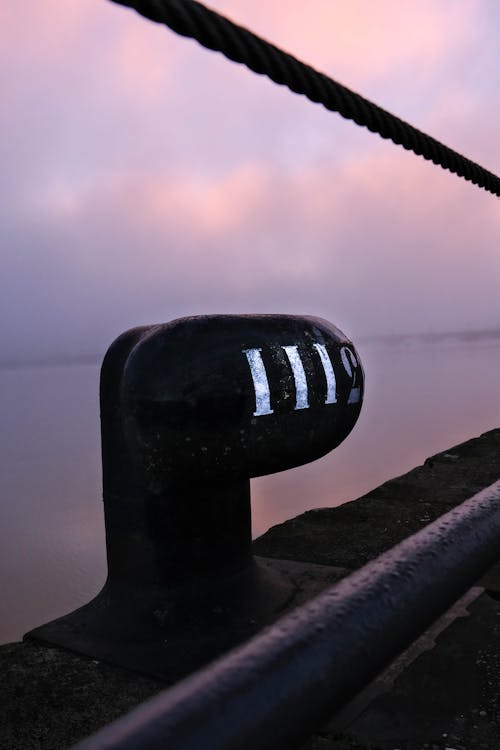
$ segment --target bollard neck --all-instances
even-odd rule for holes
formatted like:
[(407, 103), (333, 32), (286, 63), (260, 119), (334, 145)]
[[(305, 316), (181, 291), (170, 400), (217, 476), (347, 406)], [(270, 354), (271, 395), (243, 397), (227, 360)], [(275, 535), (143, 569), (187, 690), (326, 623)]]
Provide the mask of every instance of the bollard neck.
[(148, 462), (130, 435), (134, 430), (129, 412), (124, 404), (123, 373), (127, 359), (134, 347), (150, 329), (136, 328), (119, 337), (109, 349), (103, 362), (100, 387), (103, 490), (108, 568), (108, 590), (125, 590), (136, 585), (153, 585), (174, 588), (202, 579), (212, 579), (222, 571), (228, 572), (240, 570), (251, 563), (251, 528), (250, 483), (248, 478), (232, 478), (214, 483), (193, 481), (193, 476), (186, 473), (181, 477), (169, 473), (153, 486), (148, 477)]
[(174, 589), (195, 581), (210, 580), (222, 573), (236, 572), (251, 563), (250, 480), (240, 480), (226, 485), (172, 488), (169, 493), (136, 497), (105, 497), (105, 516), (108, 564), (108, 585), (115, 590), (124, 587), (150, 584)]

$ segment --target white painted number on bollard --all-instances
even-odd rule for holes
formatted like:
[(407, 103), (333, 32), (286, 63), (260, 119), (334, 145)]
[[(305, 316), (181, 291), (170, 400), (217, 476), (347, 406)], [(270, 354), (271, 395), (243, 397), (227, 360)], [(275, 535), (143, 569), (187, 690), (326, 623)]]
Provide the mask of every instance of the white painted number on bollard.
[(360, 387), (356, 385), (356, 379), (358, 362), (353, 352), (349, 348), (344, 346), (341, 350), (341, 359), (348, 376), (353, 378), (351, 391), (348, 400), (348, 404), (358, 403), (361, 396), (360, 391)]
[(253, 414), (255, 416), (261, 416), (274, 413), (270, 405), (270, 391), (267, 376), (261, 354), (261, 348), (242, 350), (246, 356), (249, 364), (253, 381), (256, 401), (256, 409)]
[(298, 346), (282, 346), (281, 348), (284, 350), (290, 363), (295, 383), (296, 395), (296, 401), (295, 410), (309, 408), (308, 397), (308, 389), (305, 371), (298, 350)]
[(336, 392), (336, 380), (335, 375), (331, 361), (325, 346), (323, 344), (315, 343), (313, 345), (319, 355), (325, 374), (327, 385), (327, 392), (325, 402), (325, 404), (337, 403)]
[[(254, 386), (256, 406), (253, 415), (257, 417), (272, 414), (269, 384), (260, 348), (243, 350), (249, 364)], [(281, 346), (285, 352), (291, 367), (295, 383), (296, 397), (295, 410), (309, 408), (308, 387), (305, 370), (297, 346)], [(357, 369), (359, 364), (355, 355), (349, 347), (343, 346), (340, 351), (341, 360), (346, 373), (352, 380), (351, 388), (348, 399), (348, 404), (354, 404), (359, 403), (361, 396), (361, 390), (357, 382)], [(317, 351), (325, 374), (327, 389), (326, 393), (325, 404), (332, 404), (337, 403), (336, 378), (330, 357), (324, 344), (314, 343), (313, 346)]]

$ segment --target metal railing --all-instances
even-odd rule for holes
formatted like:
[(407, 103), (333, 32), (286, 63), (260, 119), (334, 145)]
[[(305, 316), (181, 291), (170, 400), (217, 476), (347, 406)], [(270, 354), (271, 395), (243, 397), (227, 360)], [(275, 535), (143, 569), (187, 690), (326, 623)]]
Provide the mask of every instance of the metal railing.
[(500, 556), (500, 485), (498, 481), (466, 501), (262, 632), (245, 644), (147, 702), (75, 746), (75, 750), (213, 750), (261, 750), (299, 747), (306, 738), (362, 688), (477, 580)]

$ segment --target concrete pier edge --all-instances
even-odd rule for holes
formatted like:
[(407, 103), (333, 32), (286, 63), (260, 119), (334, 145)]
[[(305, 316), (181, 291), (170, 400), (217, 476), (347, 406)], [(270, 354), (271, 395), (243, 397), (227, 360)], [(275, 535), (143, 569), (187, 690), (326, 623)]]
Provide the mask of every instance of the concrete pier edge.
[[(309, 740), (304, 750), (493, 750), (500, 747), (500, 566), (496, 566), (362, 693)], [(423, 465), (372, 490), (367, 495), (338, 507), (312, 510), (275, 527), (254, 542), (254, 552), (269, 565), (294, 577), (297, 592), (292, 606), (296, 606), (500, 478), (500, 429), (495, 429), (428, 458)], [(165, 683), (64, 651), (28, 642), (0, 645), (0, 748), (12, 750), (58, 750), (68, 747), (163, 689)]]

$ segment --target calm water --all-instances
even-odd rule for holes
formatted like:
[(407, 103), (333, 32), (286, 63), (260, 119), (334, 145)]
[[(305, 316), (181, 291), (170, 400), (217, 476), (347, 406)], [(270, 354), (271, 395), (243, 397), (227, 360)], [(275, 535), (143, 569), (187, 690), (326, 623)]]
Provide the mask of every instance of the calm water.
[[(87, 602), (103, 585), (106, 569), (101, 491), (98, 398), (99, 365), (0, 369), (0, 399), (2, 432), (0, 458), (0, 591), (1, 601), (0, 642), (19, 639), (27, 630)], [(489, 429), (500, 426), (500, 335), (387, 339), (358, 345), (366, 376), (365, 402), (358, 424), (345, 443), (328, 456), (303, 468), (252, 481), (253, 532), (256, 536), (271, 526), (310, 508), (340, 504), (421, 463), (428, 456)]]

